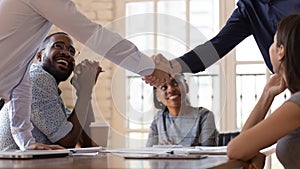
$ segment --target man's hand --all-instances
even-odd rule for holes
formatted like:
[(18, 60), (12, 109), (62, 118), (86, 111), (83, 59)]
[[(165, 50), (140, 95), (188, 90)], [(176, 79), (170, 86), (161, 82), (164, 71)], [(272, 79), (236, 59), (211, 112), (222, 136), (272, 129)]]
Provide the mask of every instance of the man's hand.
[(100, 73), (103, 72), (102, 67), (100, 66), (98, 66), (95, 79), (95, 84), (97, 80)]
[(156, 86), (156, 87), (162, 83), (166, 82), (170, 77), (172, 73), (172, 69), (169, 61), (161, 54), (156, 54), (158, 55), (153, 55), (152, 58), (154, 61), (156, 67), (152, 74), (147, 76), (142, 77), (142, 80), (146, 81), (144, 82), (151, 85), (152, 86)]
[(94, 61), (90, 61), (86, 59), (77, 65), (74, 70), (74, 75), (71, 81), (72, 84), (76, 90), (78, 96), (78, 92), (82, 90), (85, 90), (85, 92), (91, 92), (93, 87), (95, 84), (100, 73), (101, 71), (102, 73), (102, 69), (99, 65), (99, 62)]
[(57, 145), (48, 145), (40, 143), (35, 143), (31, 145), (26, 148), (28, 150), (54, 150), (61, 149), (65, 149), (64, 147)]

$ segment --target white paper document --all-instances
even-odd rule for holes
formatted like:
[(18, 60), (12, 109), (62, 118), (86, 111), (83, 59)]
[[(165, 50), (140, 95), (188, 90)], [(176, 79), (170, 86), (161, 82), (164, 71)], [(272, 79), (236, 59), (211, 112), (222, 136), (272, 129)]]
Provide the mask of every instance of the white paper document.
[(105, 150), (100, 146), (98, 147), (94, 147), (80, 148), (73, 148), (67, 149), (73, 153), (91, 153), (100, 152), (101, 150)]
[(172, 152), (175, 154), (196, 154), (213, 155), (226, 155), (227, 151), (227, 146), (195, 146), (197, 147), (187, 148), (177, 149)]
[(159, 148), (148, 147), (144, 148), (132, 149), (127, 148), (119, 149), (108, 149), (101, 152), (114, 153), (123, 153), (140, 154), (154, 154), (171, 153), (172, 151), (173, 150), (169, 148), (163, 149), (165, 148)]
[(227, 146), (201, 146), (191, 147), (187, 147), (179, 146), (181, 147), (175, 146), (169, 146), (165, 147), (161, 146), (158, 147), (156, 146), (152, 147), (148, 147), (135, 149), (130, 149), (126, 148), (122, 149), (114, 149), (102, 150), (101, 152), (113, 153), (128, 154), (197, 154), (202, 155), (200, 154), (207, 155), (226, 155), (227, 150)]

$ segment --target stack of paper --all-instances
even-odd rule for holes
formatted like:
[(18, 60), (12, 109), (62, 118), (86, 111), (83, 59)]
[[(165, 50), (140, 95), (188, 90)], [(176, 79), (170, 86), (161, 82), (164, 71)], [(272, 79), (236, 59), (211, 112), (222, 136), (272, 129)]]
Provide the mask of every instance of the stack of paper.
[(170, 148), (158, 148), (150, 147), (145, 147), (147, 148), (129, 149), (131, 148), (115, 149), (108, 149), (101, 152), (114, 153), (125, 153), (129, 154), (127, 153), (136, 154), (158, 154), (171, 153), (172, 151), (172, 149)]
[(227, 150), (227, 146), (197, 146), (193, 148), (186, 148), (178, 149), (174, 150), (174, 154), (197, 154), (214, 155), (226, 155)]
[(71, 155), (75, 156), (79, 155), (77, 156), (91, 156), (98, 155), (98, 153), (103, 150), (104, 150), (100, 145), (99, 147), (95, 147), (79, 148), (73, 148), (67, 149), (71, 152), (73, 153)]

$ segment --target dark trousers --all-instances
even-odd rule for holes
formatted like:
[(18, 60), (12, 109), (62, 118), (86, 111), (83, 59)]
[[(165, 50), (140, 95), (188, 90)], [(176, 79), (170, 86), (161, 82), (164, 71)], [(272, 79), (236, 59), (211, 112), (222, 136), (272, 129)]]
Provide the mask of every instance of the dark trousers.
[(0, 110), (1, 110), (5, 103), (5, 102), (1, 97), (0, 99)]

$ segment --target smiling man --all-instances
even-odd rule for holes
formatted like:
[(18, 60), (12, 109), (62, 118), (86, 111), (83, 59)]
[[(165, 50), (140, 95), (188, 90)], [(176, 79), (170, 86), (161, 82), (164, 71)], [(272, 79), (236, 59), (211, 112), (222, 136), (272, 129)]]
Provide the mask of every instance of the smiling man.
[[(83, 146), (92, 146), (92, 142), (87, 136), (83, 128), (88, 128), (89, 123), (94, 120), (93, 111), (91, 105), (91, 95), (93, 87), (101, 69), (98, 62), (93, 62), (86, 60), (79, 64), (75, 67), (75, 62), (74, 58), (76, 51), (73, 45), (73, 42), (67, 33), (58, 32), (48, 36), (43, 42), (37, 55), (37, 63), (32, 64), (30, 68), (30, 78), (32, 85), (31, 121), (34, 127), (32, 133), (37, 142), (47, 144), (57, 144), (63, 147), (75, 147), (80, 137), (86, 136), (80, 144)], [(9, 120), (9, 104), (6, 104), (2, 111), (6, 115), (0, 116), (0, 150), (6, 150), (19, 149), (13, 138)], [(74, 70), (75, 69), (73, 80), (73, 83), (76, 90), (77, 100), (72, 113), (65, 106), (60, 96), (61, 92), (58, 86), (60, 82), (66, 81)]]

